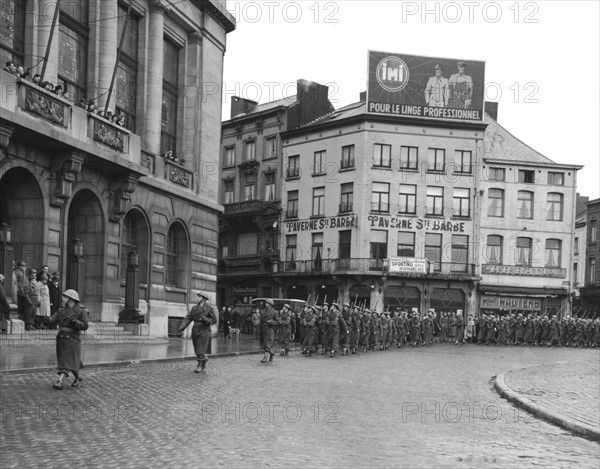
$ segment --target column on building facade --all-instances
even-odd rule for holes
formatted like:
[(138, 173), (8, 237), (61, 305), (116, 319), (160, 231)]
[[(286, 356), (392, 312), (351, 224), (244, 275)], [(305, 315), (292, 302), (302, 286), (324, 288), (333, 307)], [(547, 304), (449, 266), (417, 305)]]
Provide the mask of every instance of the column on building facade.
[(190, 162), (190, 170), (199, 171), (199, 164), (197, 152), (200, 147), (202, 108), (201, 92), (202, 82), (202, 37), (200, 33), (195, 32), (188, 35), (187, 52), (187, 61), (185, 81), (185, 100), (182, 155), (186, 161)]
[[(34, 73), (41, 73), (43, 66), (43, 61), (50, 36), (54, 16), (57, 4), (55, 0), (39, 0), (39, 8), (36, 13), (37, 18), (37, 22), (35, 26), (37, 29), (37, 49), (36, 54), (38, 58), (33, 63), (40, 62)], [(56, 27), (53, 34), (51, 46), (45, 71), (44, 79), (52, 82), (56, 82), (58, 70), (59, 34), (59, 20), (57, 19)]]
[[(117, 56), (117, 50), (119, 42), (118, 33), (118, 17), (119, 13), (117, 0), (103, 0), (99, 12), (99, 39), (98, 44), (99, 52), (98, 75), (98, 82), (96, 91), (96, 95), (99, 96), (98, 105), (103, 110), (105, 106)], [(115, 90), (113, 89), (111, 100), (109, 107), (114, 113), (114, 106)]]
[[(162, 99), (163, 71), (163, 51), (164, 41), (163, 37), (164, 19), (164, 8), (158, 0), (150, 2), (149, 7), (148, 48), (147, 83), (147, 104), (145, 116), (144, 135), (143, 147), (153, 153), (158, 154), (160, 150)], [(161, 160), (158, 158), (157, 163)]]

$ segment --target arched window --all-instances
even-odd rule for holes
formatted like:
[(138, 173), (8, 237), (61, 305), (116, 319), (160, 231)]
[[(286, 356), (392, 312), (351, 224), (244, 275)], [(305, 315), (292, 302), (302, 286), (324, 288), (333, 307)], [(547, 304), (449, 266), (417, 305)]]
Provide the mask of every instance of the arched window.
[(169, 228), (167, 238), (165, 264), (165, 285), (186, 288), (186, 283), (187, 261), (186, 257), (187, 251), (187, 238), (184, 230), (180, 224), (176, 223)]

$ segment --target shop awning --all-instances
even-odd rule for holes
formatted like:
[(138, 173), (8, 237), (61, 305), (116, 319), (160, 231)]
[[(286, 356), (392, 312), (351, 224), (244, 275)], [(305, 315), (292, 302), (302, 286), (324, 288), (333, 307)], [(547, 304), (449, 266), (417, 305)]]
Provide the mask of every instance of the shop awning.
[(551, 295), (568, 295), (568, 289), (556, 288), (531, 288), (516, 286), (496, 286), (479, 284), (478, 291), (484, 294), (501, 294), (505, 296), (518, 296), (525, 295), (545, 297)]

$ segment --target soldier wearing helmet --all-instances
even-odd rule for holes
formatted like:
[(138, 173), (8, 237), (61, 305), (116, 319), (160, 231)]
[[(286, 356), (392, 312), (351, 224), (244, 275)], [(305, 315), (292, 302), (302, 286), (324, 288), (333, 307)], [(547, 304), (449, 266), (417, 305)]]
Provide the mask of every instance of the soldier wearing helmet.
[(71, 385), (73, 387), (78, 387), (81, 381), (79, 370), (84, 366), (81, 362), (81, 348), (80, 331), (84, 331), (88, 329), (87, 311), (79, 306), (80, 300), (78, 293), (74, 289), (69, 289), (62, 293), (62, 307), (54, 314), (49, 318), (49, 324), (58, 324), (58, 332), (56, 340), (57, 363), (58, 381), (52, 386), (58, 390), (63, 389), (63, 381), (72, 372), (74, 379)]

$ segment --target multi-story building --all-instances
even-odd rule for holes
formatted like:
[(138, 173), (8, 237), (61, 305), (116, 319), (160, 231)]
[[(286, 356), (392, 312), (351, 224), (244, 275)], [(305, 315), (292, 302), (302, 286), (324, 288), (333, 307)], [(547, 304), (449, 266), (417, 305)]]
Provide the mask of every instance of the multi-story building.
[(589, 201), (589, 197), (583, 197), (577, 194), (576, 201), (576, 211), (573, 237), (572, 272), (572, 290), (571, 294), (573, 302), (572, 305), (573, 314), (575, 314), (581, 309), (580, 292), (580, 288), (585, 284), (586, 239), (587, 213), (586, 203)]
[[(255, 102), (236, 97), (231, 100), (231, 119), (222, 123), (221, 160), (221, 202), (225, 208), (220, 220), (220, 235), (218, 303), (222, 305), (229, 304), (248, 305), (251, 299), (258, 296), (269, 297), (278, 293), (273, 282), (273, 274), (279, 263), (279, 226), (281, 207), (282, 175), (283, 169), (280, 132), (295, 128), (333, 111), (333, 107), (328, 98), (328, 87), (305, 80), (297, 80), (297, 95), (260, 105)], [(288, 168), (288, 172), (294, 173), (299, 168)]]
[[(0, 48), (3, 63), (10, 59), (68, 92), (68, 99), (7, 71), (1, 71), (2, 92), (0, 124), (0, 220), (3, 224), (3, 248), (3, 273), (10, 279), (11, 260), (23, 260), (35, 268), (45, 264), (62, 274), (62, 288), (76, 288), (94, 320), (117, 321), (124, 302), (127, 266), (139, 266), (139, 309), (152, 335), (166, 336), (170, 317), (183, 317), (200, 290), (214, 297), (216, 289), (218, 214), (223, 210), (218, 200), (221, 103), (220, 93), (205, 92), (207, 82), (218, 87), (222, 79), (226, 34), (235, 28), (235, 21), (219, 1), (174, 2), (157, 0), (94, 0), (62, 1), (55, 16), (57, 1), (7, 0), (2, 4), (3, 20)], [(119, 116), (110, 120), (86, 107), (90, 103)]]
[(559, 314), (568, 314), (571, 310), (570, 296), (572, 285), (573, 234), (577, 196), (576, 192), (577, 172), (582, 166), (555, 163), (519, 140), (502, 127), (494, 118), (487, 114), (482, 173), (478, 190), (483, 202), (480, 226), (482, 252), (481, 259), (480, 306), (482, 310)]
[(282, 259), (277, 276), (283, 295), (333, 299), (383, 306), (478, 313), (481, 309), (498, 312), (509, 311), (568, 312), (570, 307), (570, 265), (575, 203), (576, 172), (581, 166), (556, 164), (515, 138), (495, 121), (497, 106), (489, 105), (484, 122), (450, 122), (373, 115), (366, 112), (363, 100), (306, 125), (283, 133), (283, 156), (287, 168), (299, 168), (284, 183), (281, 255)]
[(587, 214), (586, 233), (585, 241), (586, 245), (585, 261), (585, 275), (584, 286), (580, 288), (581, 302), (581, 310), (589, 317), (600, 317), (600, 243), (599, 236), (600, 214), (600, 199), (596, 199), (586, 203)]
[[(476, 191), (478, 175), (476, 169), (482, 158), (485, 125), (480, 122), (462, 123), (401, 118), (367, 114), (363, 95), (362, 100), (300, 128), (283, 133), (283, 156), (288, 169), (284, 187), (281, 254), (282, 260), (277, 276), (285, 296), (311, 297), (319, 302), (338, 299), (378, 307), (396, 307), (468, 312), (474, 311), (476, 284), (479, 279), (477, 269), (477, 237), (478, 201)], [(291, 174), (289, 168), (300, 168)]]

